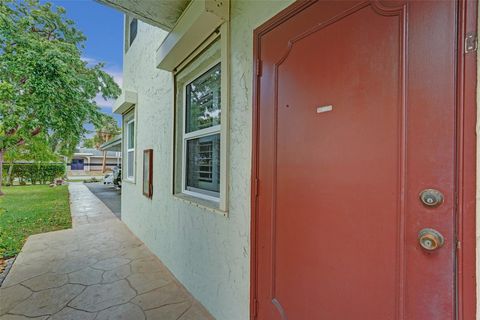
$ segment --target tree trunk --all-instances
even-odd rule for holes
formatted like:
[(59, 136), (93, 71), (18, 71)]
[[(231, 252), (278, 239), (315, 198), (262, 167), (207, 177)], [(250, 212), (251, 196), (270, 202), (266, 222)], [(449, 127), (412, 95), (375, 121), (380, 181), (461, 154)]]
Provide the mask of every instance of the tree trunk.
[(2, 191), (3, 174), (3, 166), (4, 150), (0, 150), (0, 175), (1, 173), (0, 180), (0, 196), (2, 196), (5, 194)]
[(8, 172), (7, 177), (7, 185), (13, 186), (11, 185), (13, 185), (13, 181), (12, 176), (14, 164), (13, 159), (10, 163)]
[(105, 173), (106, 171), (106, 156), (107, 152), (105, 151), (103, 151), (102, 167), (102, 173)]

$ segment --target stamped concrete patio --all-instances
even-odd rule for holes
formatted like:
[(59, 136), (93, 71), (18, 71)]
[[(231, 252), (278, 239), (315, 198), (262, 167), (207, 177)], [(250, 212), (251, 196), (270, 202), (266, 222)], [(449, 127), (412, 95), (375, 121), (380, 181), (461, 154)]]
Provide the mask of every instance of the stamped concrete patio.
[(71, 208), (73, 219), (73, 229), (30, 236), (0, 289), (0, 320), (40, 319), (45, 320), (69, 320), (78, 319), (85, 320), (128, 319), (195, 320), (212, 319), (201, 305), (178, 283), (166, 268), (128, 229), (110, 210), (81, 183), (73, 183), (69, 186), (71, 198)]

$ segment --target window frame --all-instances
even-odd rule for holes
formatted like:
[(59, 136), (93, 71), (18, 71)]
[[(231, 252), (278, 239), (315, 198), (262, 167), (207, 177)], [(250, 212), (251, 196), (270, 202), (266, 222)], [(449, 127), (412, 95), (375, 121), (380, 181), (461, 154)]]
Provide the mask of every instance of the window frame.
[[(128, 53), (128, 52), (130, 48), (133, 44), (138, 36), (139, 26), (139, 20), (133, 16), (126, 14), (124, 16), (124, 34), (123, 38), (124, 46), (124, 54)], [(136, 25), (136, 33), (134, 38), (131, 42), (131, 24), (134, 19), (136, 19), (137, 20)]]
[[(122, 168), (124, 180), (130, 182), (134, 183), (136, 175), (135, 173), (136, 167), (136, 130), (134, 109), (124, 116), (124, 120), (131, 117), (131, 119), (128, 119), (125, 123), (125, 154), (124, 159), (125, 165), (123, 169)], [(134, 126), (133, 133), (133, 148), (129, 148), (130, 137), (129, 132), (129, 127), (132, 122)], [(128, 154), (133, 151), (132, 164), (132, 170), (133, 176), (128, 176), (129, 166), (130, 164), (128, 160)], [(133, 114), (130, 117), (129, 114)]]
[[(228, 23), (224, 23), (194, 51), (190, 54), (189, 58), (181, 63), (174, 71), (175, 97), (175, 120), (174, 133), (175, 141), (173, 150), (174, 158), (174, 164), (173, 195), (180, 199), (198, 207), (202, 207), (226, 217), (228, 216), (228, 183), (229, 179), (228, 160), (229, 127), (230, 81), (229, 62), (228, 58), (229, 46), (228, 36), (229, 28)], [(207, 194), (186, 190), (186, 164), (187, 146), (186, 139), (191, 140), (193, 135), (198, 138), (220, 133), (220, 188), (218, 197), (213, 197)], [(221, 72), (220, 87), (221, 114), (220, 119), (221, 124), (191, 132), (186, 134), (186, 86), (219, 63)], [(209, 63), (197, 70), (192, 70), (190, 74), (180, 76), (184, 70), (188, 68), (190, 64), (200, 59), (200, 64), (219, 54)], [(207, 56), (202, 56), (217, 40), (219, 48)], [(178, 102), (181, 89), (182, 104)], [(179, 133), (179, 129), (184, 130)]]
[[(222, 138), (221, 128), (222, 124), (222, 117), (220, 117), (220, 124), (187, 133), (187, 87), (193, 82), (217, 65), (220, 64), (220, 72), (222, 72), (221, 65), (221, 59), (216, 59), (215, 61), (200, 69), (195, 74), (185, 78), (185, 82), (182, 88), (183, 101), (182, 112), (183, 129), (182, 134), (182, 185), (181, 192), (184, 194), (211, 201), (220, 203), (220, 192), (218, 192), (218, 196), (209, 195), (217, 192), (208, 192), (208, 190), (204, 190), (204, 192), (188, 190), (187, 187), (187, 141), (209, 136), (212, 136), (216, 134), (220, 134), (220, 141)], [(223, 109), (222, 110), (223, 102), (221, 99), (220, 108), (222, 115)], [(221, 79), (220, 81), (220, 93), (223, 89)], [(222, 165), (220, 162), (220, 169)]]
[[(138, 34), (138, 19), (134, 17), (133, 16), (129, 22), (129, 32), (128, 37), (129, 47), (133, 44)], [(135, 22), (135, 29), (133, 34), (132, 30), (132, 24), (134, 24)]]

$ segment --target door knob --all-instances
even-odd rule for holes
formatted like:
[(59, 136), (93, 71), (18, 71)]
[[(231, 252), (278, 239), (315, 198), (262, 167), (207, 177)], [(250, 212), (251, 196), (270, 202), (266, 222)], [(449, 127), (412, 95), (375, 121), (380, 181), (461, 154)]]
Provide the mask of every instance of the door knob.
[(431, 251), (437, 250), (443, 246), (445, 241), (443, 235), (439, 232), (433, 229), (429, 228), (425, 228), (420, 231), (418, 235), (418, 240), (421, 247), (426, 250)]
[(442, 193), (440, 191), (433, 189), (424, 189), (420, 194), (420, 199), (425, 206), (430, 207), (436, 207), (443, 203), (444, 198)]

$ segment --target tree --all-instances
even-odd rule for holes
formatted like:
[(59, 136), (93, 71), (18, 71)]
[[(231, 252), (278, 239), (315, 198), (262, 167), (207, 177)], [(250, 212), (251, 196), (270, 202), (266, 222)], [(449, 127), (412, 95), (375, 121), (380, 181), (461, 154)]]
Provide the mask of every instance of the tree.
[(101, 145), (110, 140), (116, 135), (120, 134), (121, 130), (118, 126), (117, 122), (114, 118), (109, 116), (105, 116), (103, 120), (101, 121), (99, 125), (95, 126), (95, 134), (93, 137), (84, 139), (83, 142), (83, 146), (86, 148), (94, 148), (98, 149)]
[[(106, 117), (99, 126), (96, 127), (96, 134), (90, 139), (86, 140), (84, 145), (87, 147), (89, 145), (94, 148), (99, 149), (101, 145), (110, 140), (115, 136), (120, 133), (120, 129), (118, 126), (117, 122), (114, 118), (110, 117)], [(106, 170), (106, 151), (103, 151), (102, 170), (103, 174)]]
[(83, 140), (83, 147), (88, 148), (95, 148), (95, 144), (94, 137), (86, 139)]
[(94, 102), (94, 98), (99, 94), (105, 99), (118, 97), (120, 89), (111, 76), (102, 70), (105, 64), (99, 63), (90, 67), (81, 57), (86, 38), (75, 26), (74, 22), (66, 18), (64, 9), (60, 7), (53, 8), (50, 3), (41, 4), (36, 0), (1, 0), (0, 5), (0, 173), (2, 169), (4, 153), (13, 147), (23, 145), (35, 137), (40, 135), (56, 154), (70, 155), (85, 133), (84, 123), (91, 123), (99, 127), (104, 121), (105, 116)]
[[(120, 128), (119, 128), (116, 120), (112, 118), (110, 118), (105, 120), (101, 127), (99, 131), (97, 131), (97, 136), (98, 134), (101, 136), (102, 140), (102, 144), (112, 139), (112, 138), (120, 133)], [(107, 151), (103, 150), (102, 171), (104, 174), (106, 171), (106, 161)]]

